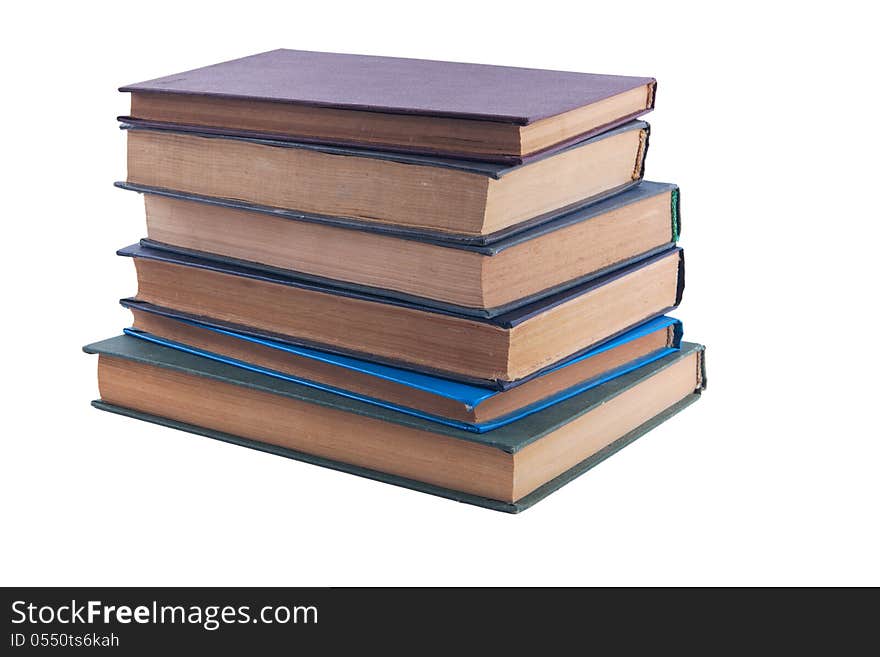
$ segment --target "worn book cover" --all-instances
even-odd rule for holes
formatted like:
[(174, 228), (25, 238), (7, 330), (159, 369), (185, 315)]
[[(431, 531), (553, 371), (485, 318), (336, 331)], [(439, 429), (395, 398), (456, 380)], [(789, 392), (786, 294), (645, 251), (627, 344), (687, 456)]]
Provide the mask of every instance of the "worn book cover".
[[(680, 191), (676, 185), (646, 181), (629, 190), (559, 216), (554, 219), (482, 246), (398, 231), (389, 226), (365, 225), (339, 218), (320, 218), (248, 204), (234, 199), (219, 199), (123, 183), (116, 185), (145, 194), (150, 238), (140, 240), (144, 246), (263, 270), (328, 285), (337, 285), (368, 293), (477, 316), (493, 317), (662, 251), (675, 244), (681, 233)], [(424, 281), (426, 271), (448, 272), (456, 271), (458, 286), (440, 286), (436, 277)], [(505, 267), (513, 258), (519, 278), (502, 288), (495, 281), (505, 280)], [(387, 267), (378, 274), (372, 266), (371, 255), (377, 249)], [(341, 249), (355, 256), (346, 258), (344, 270), (337, 267)], [(662, 213), (656, 209), (660, 198), (670, 199)], [(197, 226), (186, 222), (187, 212), (198, 219)], [(626, 250), (618, 245), (623, 236), (627, 242)], [(152, 204), (161, 204), (159, 209), (151, 215)], [(497, 287), (505, 291), (487, 295)], [(614, 249), (621, 255), (605, 256)]]
[[(336, 301), (332, 297), (377, 305), (375, 309), (406, 309), (408, 327), (417, 319), (423, 322), (444, 321), (443, 317), (456, 318), (478, 327), (484, 325), (509, 331), (534, 319), (539, 319), (553, 309), (565, 307), (574, 300), (639, 272), (658, 263), (675, 262), (677, 274), (673, 299), (665, 307), (652, 310), (628, 325), (572, 352), (556, 358), (544, 365), (520, 376), (487, 378), (470, 376), (457, 369), (434, 370), (429, 364), (418, 365), (373, 352), (365, 353), (330, 342), (321, 342), (305, 337), (278, 333), (243, 324), (230, 322), (138, 298), (122, 299), (122, 305), (130, 308), (162, 313), (175, 319), (192, 320), (253, 336), (365, 358), (386, 364), (414, 369), (470, 383), (504, 389), (513, 382), (539, 373), (571, 357), (577, 356), (636, 327), (643, 322), (665, 314), (679, 304), (684, 290), (684, 267), (683, 250), (675, 247), (585, 282), (504, 313), (490, 317), (473, 316), (452, 310), (426, 306), (408, 301), (380, 297), (344, 287), (324, 285), (241, 265), (156, 249), (142, 244), (135, 244), (120, 250), (118, 255), (195, 269), (300, 290), (315, 301), (314, 293), (328, 303)], [(362, 303), (357, 303), (358, 308), (365, 308)]]
[[(394, 117), (424, 117), (449, 121), (480, 122), (487, 127), (508, 124), (527, 127), (643, 88), (642, 96), (634, 107), (605, 114), (593, 127), (563, 139), (563, 144), (608, 129), (653, 109), (656, 86), (654, 78), (558, 71), (464, 63), (279, 49), (121, 87), (120, 91), (152, 96), (182, 96), (188, 98), (245, 102), (290, 107), (323, 108), (335, 113), (354, 111)], [(505, 161), (522, 161), (528, 158), (516, 153), (477, 153), (463, 144), (433, 147), (449, 155)], [(190, 128), (222, 134), (279, 137), (284, 129), (232, 130), (222, 124), (204, 122)], [(144, 125), (161, 126), (163, 122), (135, 116), (123, 118)], [(405, 151), (413, 147), (392, 141), (383, 148)], [(336, 143), (358, 144), (357, 139), (337, 137)], [(434, 124), (435, 130), (444, 131), (444, 123)]]
[[(542, 410), (661, 358), (681, 348), (682, 326), (678, 320), (664, 316), (649, 321), (574, 358), (569, 359), (529, 379), (533, 380), (600, 356), (608, 351), (664, 329), (669, 336), (665, 346), (587, 379), (538, 401), (519, 408), (509, 414), (485, 422), (465, 422), (392, 403), (379, 397), (292, 375), (176, 341), (136, 328), (125, 329), (124, 334), (143, 340), (299, 384), (465, 430), (480, 433), (493, 430)], [(440, 397), (473, 410), (484, 405), (503, 392), (493, 388), (458, 381), (366, 360), (232, 331), (190, 320), (178, 320), (191, 326), (229, 336), (241, 341), (267, 347), (280, 353), (304, 358), (338, 368), (343, 380), (346, 374), (365, 374), (374, 379), (373, 390), (384, 380)], [(526, 382), (520, 379), (511, 389)]]
[(687, 358), (696, 354), (698, 371), (693, 375), (696, 385), (693, 392), (618, 438), (576, 465), (514, 502), (491, 499), (325, 458), (263, 442), (221, 432), (97, 400), (92, 404), (97, 408), (288, 457), (467, 503), (515, 513), (527, 508), (583, 473), (697, 399), (706, 382), (702, 345), (684, 342), (680, 349), (653, 362), (498, 429), (481, 434), (443, 425), (296, 383), (287, 381), (127, 336), (119, 336), (83, 347), (85, 352), (124, 361), (130, 360), (140, 364), (204, 378), (226, 384), (343, 411), (354, 420), (359, 416), (408, 427), (424, 432), (424, 440), (431, 440), (431, 436), (476, 444), (488, 449), (513, 455), (537, 442)]

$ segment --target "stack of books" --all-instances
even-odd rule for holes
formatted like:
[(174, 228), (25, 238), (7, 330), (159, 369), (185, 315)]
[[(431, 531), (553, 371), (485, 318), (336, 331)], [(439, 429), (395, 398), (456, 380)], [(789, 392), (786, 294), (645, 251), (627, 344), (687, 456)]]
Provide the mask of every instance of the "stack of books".
[(486, 507), (515, 513), (533, 504), (697, 399), (705, 384), (703, 346), (682, 341), (682, 325), (664, 314), (679, 304), (685, 283), (677, 186), (643, 181), (650, 126), (637, 118), (654, 107), (655, 79), (403, 59), (278, 50), (124, 87), (131, 95), (131, 116), (119, 117), (128, 139), (128, 178), (117, 186), (144, 194), (148, 237), (120, 251), (137, 269), (138, 293), (121, 303), (133, 313), (133, 325), (121, 335), (84, 348), (99, 355), (100, 409)]

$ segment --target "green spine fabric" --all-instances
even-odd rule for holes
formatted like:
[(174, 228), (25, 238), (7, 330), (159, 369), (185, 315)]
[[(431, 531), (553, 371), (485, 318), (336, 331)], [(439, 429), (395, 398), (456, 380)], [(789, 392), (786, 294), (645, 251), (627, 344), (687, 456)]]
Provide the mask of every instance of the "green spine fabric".
[(680, 234), (680, 224), (679, 220), (680, 204), (680, 189), (676, 187), (671, 190), (671, 214), (672, 236), (672, 242), (675, 243), (679, 240)]

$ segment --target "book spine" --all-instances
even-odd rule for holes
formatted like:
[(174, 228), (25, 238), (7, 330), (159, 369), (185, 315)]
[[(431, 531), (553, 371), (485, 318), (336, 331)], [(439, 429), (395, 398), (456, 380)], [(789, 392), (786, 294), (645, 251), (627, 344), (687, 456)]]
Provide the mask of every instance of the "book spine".
[(680, 199), (680, 189), (676, 187), (671, 190), (671, 212), (672, 242), (675, 243), (679, 240), (682, 228), (681, 220)]
[(635, 162), (632, 180), (639, 181), (644, 178), (646, 162), (650, 139), (650, 125), (644, 122), (644, 127), (641, 128), (640, 135), (640, 143)]
[(679, 249), (679, 262), (677, 284), (677, 289), (675, 303), (676, 308), (680, 304), (683, 296), (685, 285), (685, 264), (684, 251)]

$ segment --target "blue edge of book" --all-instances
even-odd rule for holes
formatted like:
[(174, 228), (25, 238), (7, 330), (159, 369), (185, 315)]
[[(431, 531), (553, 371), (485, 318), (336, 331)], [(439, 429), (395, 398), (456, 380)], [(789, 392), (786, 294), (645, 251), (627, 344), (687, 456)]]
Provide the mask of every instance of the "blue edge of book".
[[(477, 433), (484, 433), (511, 423), (645, 365), (677, 350), (679, 346), (677, 342), (671, 347), (661, 349), (520, 409), (510, 414), (482, 423), (469, 423), (433, 415), (350, 391), (297, 377), (168, 340), (134, 328), (128, 328), (123, 330), (127, 335), (245, 369), (322, 390), (442, 424)], [(463, 403), (469, 410), (501, 392), (492, 389), (342, 355), (252, 336), (191, 321), (177, 320), (194, 326), (289, 353), (373, 376)], [(579, 362), (668, 326), (680, 324), (679, 320), (663, 316), (648, 321), (627, 332), (549, 370), (545, 374)], [(681, 336), (681, 330), (676, 330), (676, 335)]]

